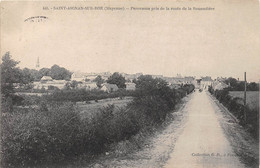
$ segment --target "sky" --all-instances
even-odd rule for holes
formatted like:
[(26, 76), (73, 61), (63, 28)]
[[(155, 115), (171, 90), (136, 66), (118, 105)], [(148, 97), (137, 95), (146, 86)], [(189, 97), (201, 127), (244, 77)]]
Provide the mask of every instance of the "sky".
[[(40, 67), (50, 67), (55, 64), (66, 68), (72, 71), (91, 72), (117, 72), (151, 74), (169, 76), (176, 76), (177, 72), (183, 76), (192, 76), (233, 77), (243, 79), (243, 73), (247, 72), (247, 81), (260, 81), (260, 20), (258, 0), (239, 1), (202, 1), (198, 2), (166, 2), (146, 2), (136, 1), (118, 2), (114, 1), (82, 2), (2, 2), (1, 27), (1, 57), (9, 50), (13, 59), (20, 61), (19, 67), (35, 68), (38, 56), (40, 61)], [(194, 10), (188, 11), (137, 11), (129, 10), (119, 11), (57, 10), (43, 10), (44, 5), (50, 8), (62, 6), (74, 6), (133, 7), (215, 7), (213, 11), (198, 11)], [(49, 17), (41, 22), (24, 21), (33, 16), (44, 16)]]

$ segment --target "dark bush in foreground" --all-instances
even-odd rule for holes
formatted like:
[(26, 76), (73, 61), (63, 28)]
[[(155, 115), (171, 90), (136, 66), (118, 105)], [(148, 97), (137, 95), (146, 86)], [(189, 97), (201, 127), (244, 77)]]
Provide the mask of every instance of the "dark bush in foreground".
[(140, 112), (135, 109), (117, 109), (112, 105), (102, 108), (99, 113), (92, 117), (87, 119), (81, 119), (78, 110), (71, 104), (65, 104), (61, 105), (55, 104), (50, 105), (42, 104), (39, 109), (29, 109), (29, 112), (25, 113), (14, 112), (12, 113), (5, 113), (5, 115), (2, 119), (2, 167), (31, 167), (59, 163), (70, 160), (82, 154), (95, 155), (104, 151), (109, 144), (128, 139), (150, 124)]
[(47, 111), (32, 109), (27, 113), (6, 113), (2, 118), (2, 162), (4, 167), (20, 167), (25, 165), (29, 165), (40, 164), (47, 162), (54, 162), (62, 160), (68, 156), (68, 154), (73, 155), (76, 151), (77, 141), (77, 137), (79, 133), (79, 129), (80, 117), (78, 112), (74, 108), (71, 104), (59, 106), (55, 105), (51, 107)]

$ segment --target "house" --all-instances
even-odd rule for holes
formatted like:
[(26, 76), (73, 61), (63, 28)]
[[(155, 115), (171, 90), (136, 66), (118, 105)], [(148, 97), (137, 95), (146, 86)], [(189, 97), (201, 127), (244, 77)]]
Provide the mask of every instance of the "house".
[(115, 91), (119, 90), (118, 89), (117, 85), (113, 84), (106, 83), (102, 85), (104, 86), (101, 87), (101, 91), (102, 90), (109, 93)]
[(194, 84), (195, 82), (195, 78), (193, 77), (184, 77), (184, 84)]
[(40, 81), (44, 82), (48, 81), (52, 81), (53, 80), (51, 76), (43, 76)]
[(222, 89), (226, 88), (230, 86), (228, 85), (221, 80), (217, 80), (219, 79), (215, 80), (212, 84), (213, 89), (216, 90), (224, 90)]
[(212, 86), (213, 80), (212, 81), (211, 77), (207, 76), (206, 77), (202, 77), (200, 83), (201, 88), (206, 89), (208, 89), (209, 86)]
[(96, 83), (92, 82), (91, 83), (87, 83), (85, 84), (86, 88), (86, 90), (91, 90), (98, 89), (98, 85), (97, 87)]
[(98, 88), (95, 82), (81, 82), (79, 83), (78, 84), (78, 88), (83, 88), (87, 90), (91, 90), (98, 89)]
[(87, 73), (85, 77), (86, 78), (90, 80), (91, 81), (92, 81), (99, 75), (95, 73)]
[(48, 86), (50, 86), (46, 83), (51, 82), (54, 80), (49, 76), (43, 76), (39, 82), (33, 82), (33, 86), (34, 84), (33, 88), (36, 89), (40, 89), (45, 88), (43, 89), (48, 89)]
[(140, 73), (132, 74), (122, 73), (121, 73), (122, 76), (126, 78), (125, 79), (128, 81), (132, 81), (131, 82), (135, 79), (136, 79), (140, 76), (144, 74)]
[(79, 72), (74, 72), (71, 76), (71, 81), (74, 81), (72, 80), (79, 82), (84, 82), (86, 78), (86, 74)]
[(63, 89), (65, 85), (68, 82), (64, 80), (51, 80), (53, 79), (45, 76), (46, 77), (42, 78), (40, 82), (33, 82), (34, 88), (35, 89), (43, 89), (41, 88), (47, 89), (51, 86), (61, 89)]
[(228, 85), (222, 82), (220, 82), (212, 89), (217, 90), (223, 90), (225, 88), (230, 87)]
[(137, 88), (135, 86), (137, 85), (134, 83), (125, 83), (126, 87), (126, 90), (135, 90)]
[(104, 72), (97, 74), (99, 75), (103, 78), (101, 79), (107, 80), (112, 74), (109, 72)]

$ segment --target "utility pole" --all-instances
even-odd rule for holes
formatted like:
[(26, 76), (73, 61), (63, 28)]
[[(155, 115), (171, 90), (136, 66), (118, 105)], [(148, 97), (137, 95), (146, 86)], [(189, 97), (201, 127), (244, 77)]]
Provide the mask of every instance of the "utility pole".
[(247, 85), (246, 76), (246, 72), (244, 72), (244, 119), (246, 124), (247, 119), (245, 118), (247, 118), (246, 115), (246, 97)]

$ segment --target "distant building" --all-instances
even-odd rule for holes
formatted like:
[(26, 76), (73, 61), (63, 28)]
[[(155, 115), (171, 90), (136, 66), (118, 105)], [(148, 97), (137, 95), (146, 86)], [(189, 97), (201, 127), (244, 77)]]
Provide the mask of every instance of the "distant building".
[(79, 82), (84, 82), (86, 78), (86, 75), (84, 73), (78, 72), (74, 72), (71, 76), (71, 81), (74, 81), (72, 80)]
[(194, 84), (195, 80), (195, 78), (193, 77), (184, 77), (184, 84)]
[(118, 89), (117, 85), (113, 84), (106, 83), (102, 85), (101, 90), (102, 90), (109, 93), (115, 91), (119, 90)]
[(54, 80), (49, 76), (43, 76), (39, 82), (33, 82), (34, 88), (35, 89), (43, 89), (41, 88), (47, 89), (52, 86), (60, 89), (63, 89), (67, 81), (63, 80)]
[(91, 82), (81, 82), (78, 84), (78, 88), (82, 88), (87, 90), (91, 90), (98, 89), (97, 85), (95, 84), (97, 83)]
[(219, 77), (218, 76), (216, 80), (220, 82), (225, 82), (223, 81), (227, 80), (227, 78)]
[(96, 83), (92, 83), (94, 82), (90, 83), (87, 83), (85, 84), (86, 88), (86, 90), (91, 90), (98, 89), (98, 85), (97, 87)]
[(209, 86), (212, 86), (213, 80), (212, 81), (211, 77), (207, 76), (206, 77), (202, 77), (200, 83), (201, 88), (206, 89), (208, 89)]
[(181, 77), (179, 73), (177, 77), (164, 77), (162, 78), (170, 84), (170, 85), (172, 84), (177, 85), (175, 84), (179, 85), (190, 84), (195, 84), (196, 82), (195, 78), (193, 77)]
[(218, 78), (214, 80), (212, 84), (212, 88), (215, 90), (223, 90), (225, 88), (229, 87), (229, 85), (223, 82), (227, 79), (226, 78), (218, 77)]
[(100, 74), (92, 73), (86, 73), (85, 78), (90, 80), (91, 81), (92, 81)]
[(48, 76), (43, 76), (40, 81), (52, 81), (53, 80), (52, 77)]
[(126, 78), (125, 79), (128, 81), (132, 81), (131, 82), (135, 79), (136, 79), (140, 76), (144, 74), (140, 73), (132, 74), (122, 73), (121, 73), (122, 76)]
[(228, 87), (230, 86), (222, 82), (218, 82), (214, 87), (213, 85), (213, 89), (216, 90), (223, 90), (223, 89)]
[(126, 90), (135, 90), (137, 88), (135, 86), (137, 85), (134, 83), (125, 83), (126, 87)]
[(101, 79), (107, 80), (111, 75), (111, 73), (110, 72), (94, 73), (93, 72), (89, 73), (74, 72), (71, 77), (71, 81), (75, 80), (76, 81), (81, 82), (85, 82), (86, 79), (89, 79), (89, 81), (93, 81), (96, 77), (100, 75), (103, 78)]
[(101, 79), (107, 80), (112, 74), (109, 72), (104, 72), (97, 74), (99, 75), (103, 78)]

